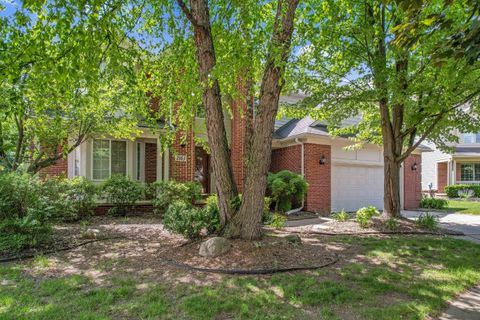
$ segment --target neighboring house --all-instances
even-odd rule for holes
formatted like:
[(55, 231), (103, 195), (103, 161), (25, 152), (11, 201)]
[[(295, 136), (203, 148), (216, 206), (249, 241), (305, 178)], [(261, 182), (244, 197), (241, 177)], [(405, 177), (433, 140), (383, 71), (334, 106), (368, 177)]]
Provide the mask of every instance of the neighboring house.
[[(274, 133), (271, 169), (274, 172), (287, 169), (304, 175), (309, 185), (303, 209), (311, 212), (354, 211), (361, 207), (371, 205), (383, 209), (383, 158), (381, 148), (375, 145), (366, 145), (360, 150), (345, 150), (352, 142), (345, 138), (334, 138), (329, 135), (325, 125), (308, 117), (301, 119), (283, 119), (277, 120)], [(103, 181), (115, 173), (126, 174), (140, 182), (149, 182), (165, 180), (189, 181), (196, 180), (202, 184), (204, 193), (214, 192), (215, 179), (210, 169), (210, 157), (200, 145), (196, 145), (194, 136), (206, 139), (205, 119), (197, 118), (193, 129), (188, 135), (186, 140), (182, 142), (179, 135), (173, 145), (162, 153), (158, 145), (158, 134), (147, 128), (142, 128), (142, 134), (133, 141), (117, 139), (96, 139), (85, 142), (64, 160), (58, 161), (56, 165), (46, 169), (44, 173), (54, 175), (63, 172), (69, 177), (84, 176), (95, 181)], [(233, 171), (238, 187), (241, 193), (245, 172), (244, 162), (245, 150), (245, 121), (237, 108), (233, 108), (233, 118), (225, 120), (227, 134), (231, 148)], [(402, 205), (406, 208), (417, 208), (421, 199), (421, 186), (422, 154), (419, 148), (406, 161), (402, 170), (401, 189)], [(288, 102), (297, 102), (300, 96), (290, 96), (282, 99)]]
[(456, 184), (480, 184), (480, 133), (459, 133), (459, 143), (452, 146), (454, 152), (446, 153), (436, 148), (434, 144), (429, 145), (434, 151), (424, 155), (422, 161), (424, 169), (422, 179), (422, 190), (429, 190), (430, 186), (435, 190), (442, 193), (445, 191), (445, 186)]

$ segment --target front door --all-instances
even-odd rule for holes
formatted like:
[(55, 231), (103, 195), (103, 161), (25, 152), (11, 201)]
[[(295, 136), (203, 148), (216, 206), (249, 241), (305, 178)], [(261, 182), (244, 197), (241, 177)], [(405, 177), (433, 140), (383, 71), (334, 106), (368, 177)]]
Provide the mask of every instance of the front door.
[(202, 185), (203, 193), (210, 193), (210, 184), (209, 163), (210, 157), (205, 150), (201, 147), (195, 147), (195, 160), (196, 158), (195, 167), (195, 180), (199, 182)]

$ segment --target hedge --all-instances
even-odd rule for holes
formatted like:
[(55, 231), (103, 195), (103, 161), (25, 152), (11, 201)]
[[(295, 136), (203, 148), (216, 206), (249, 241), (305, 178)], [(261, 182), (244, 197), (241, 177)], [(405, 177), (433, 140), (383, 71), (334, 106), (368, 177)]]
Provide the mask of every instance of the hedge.
[(459, 184), (455, 185), (449, 185), (445, 187), (445, 191), (448, 197), (451, 198), (458, 198), (459, 196), (459, 191), (466, 190), (472, 190), (474, 194), (474, 197), (480, 197), (480, 185)]

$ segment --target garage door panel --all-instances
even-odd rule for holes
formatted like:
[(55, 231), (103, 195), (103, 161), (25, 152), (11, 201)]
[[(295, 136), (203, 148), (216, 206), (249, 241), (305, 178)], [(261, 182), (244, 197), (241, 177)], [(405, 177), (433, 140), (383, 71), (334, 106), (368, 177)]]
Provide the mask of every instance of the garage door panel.
[(364, 206), (372, 205), (380, 209), (383, 209), (383, 167), (373, 166), (358, 166), (338, 165), (332, 164), (332, 211), (339, 211), (343, 210), (350, 211), (355, 211)]

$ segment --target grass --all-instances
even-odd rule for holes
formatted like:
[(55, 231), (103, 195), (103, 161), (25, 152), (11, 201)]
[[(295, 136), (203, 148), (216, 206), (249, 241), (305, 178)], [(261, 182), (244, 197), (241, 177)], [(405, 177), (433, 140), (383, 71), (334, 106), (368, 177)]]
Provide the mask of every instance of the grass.
[(447, 210), (450, 212), (454, 212), (464, 214), (480, 215), (480, 203), (479, 201), (455, 200), (450, 200), (448, 201)]
[[(336, 237), (325, 239), (333, 245), (348, 245), (355, 249), (351, 256), (360, 260), (342, 259), (340, 264), (313, 272), (300, 272), (257, 277), (243, 277), (221, 276), (218, 281), (211, 283), (176, 281), (175, 277), (162, 281), (149, 281), (147, 286), (135, 274), (111, 271), (107, 284), (99, 285), (86, 276), (71, 275), (54, 277), (40, 277), (42, 268), (49, 268), (48, 257), (41, 257), (26, 263), (0, 266), (0, 319), (116, 319), (120, 318), (137, 319), (211, 319), (216, 318), (249, 319), (343, 319), (351, 317), (358, 319), (424, 319), (427, 314), (437, 315), (445, 305), (446, 301), (467, 288), (480, 282), (480, 246), (466, 241), (449, 238), (427, 237), (392, 237), (388, 238), (348, 237)], [(40, 273), (28, 272), (35, 267)], [(202, 279), (204, 274), (192, 274)]]

